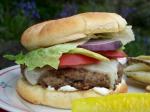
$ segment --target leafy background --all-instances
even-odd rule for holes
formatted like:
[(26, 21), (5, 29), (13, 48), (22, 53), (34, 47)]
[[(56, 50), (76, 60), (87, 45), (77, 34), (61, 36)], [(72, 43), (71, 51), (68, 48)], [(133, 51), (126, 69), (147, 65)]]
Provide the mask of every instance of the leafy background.
[(8, 53), (15, 54), (25, 50), (21, 45), (19, 41), (21, 35), (25, 29), (33, 24), (37, 23), (41, 21), (60, 18), (70, 16), (78, 13), (90, 11), (96, 11), (115, 12), (123, 16), (128, 22), (128, 23), (132, 25), (137, 40), (127, 45), (125, 50), (128, 54), (130, 56), (137, 56), (141, 54), (144, 54), (149, 55), (150, 53), (150, 11), (149, 12), (150, 5), (150, 1), (148, 0), (0, 0), (0, 68), (4, 68), (4, 67), (13, 65), (14, 63), (8, 61), (2, 57), (4, 54)]

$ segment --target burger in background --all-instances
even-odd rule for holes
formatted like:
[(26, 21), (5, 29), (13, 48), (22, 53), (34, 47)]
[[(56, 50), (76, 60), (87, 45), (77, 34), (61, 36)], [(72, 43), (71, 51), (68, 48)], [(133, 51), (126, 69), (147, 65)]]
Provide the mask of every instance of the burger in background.
[(15, 60), (16, 64), (20, 64), (22, 77), (18, 80), (16, 88), (20, 96), (31, 103), (38, 104), (46, 105), (59, 108), (71, 108), (71, 104), (72, 100), (79, 98), (90, 97), (94, 97), (102, 95), (106, 95), (114, 93), (127, 92), (127, 86), (125, 82), (122, 78), (123, 76), (123, 69), (122, 64), (125, 63), (126, 55), (122, 49), (126, 44), (134, 40), (134, 35), (132, 31), (131, 26), (128, 26), (126, 21), (120, 16), (114, 13), (96, 12), (86, 12), (88, 13), (83, 13), (69, 17), (63, 18), (62, 19), (46, 21), (32, 26), (26, 30), (23, 34), (21, 38), (21, 42), (25, 48), (26, 48), (30, 51), (26, 54), (21, 53), (15, 56), (9, 55), (5, 55), (5, 57), (11, 60)]

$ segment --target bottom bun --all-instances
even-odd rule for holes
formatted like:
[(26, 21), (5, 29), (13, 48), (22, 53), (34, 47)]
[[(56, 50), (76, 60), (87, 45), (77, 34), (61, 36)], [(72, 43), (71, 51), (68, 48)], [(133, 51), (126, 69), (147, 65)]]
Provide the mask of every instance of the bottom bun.
[[(96, 97), (101, 96), (100, 94), (92, 90), (92, 89), (84, 91), (65, 92), (59, 91), (53, 90), (55, 91), (51, 91), (47, 89), (43, 88), (40, 86), (39, 85), (33, 86), (29, 84), (28, 83), (27, 81), (22, 78), (20, 78), (17, 83), (17, 87), (16, 88), (18, 93), (21, 97), (29, 102), (30, 102), (34, 104), (38, 104), (45, 105), (57, 108), (70, 109), (71, 107), (71, 102), (75, 99), (90, 97)], [(121, 84), (120, 82), (119, 86), (118, 84), (116, 90), (110, 93), (110, 94), (115, 93), (124, 93), (128, 91), (128, 88), (125, 82), (123, 80)]]

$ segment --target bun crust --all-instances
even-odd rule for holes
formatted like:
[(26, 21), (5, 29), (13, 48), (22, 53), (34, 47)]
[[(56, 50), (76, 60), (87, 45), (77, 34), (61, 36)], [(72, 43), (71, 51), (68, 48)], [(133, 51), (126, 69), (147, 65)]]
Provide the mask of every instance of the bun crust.
[[(32, 86), (26, 81), (22, 78), (20, 78), (17, 83), (17, 87), (16, 88), (18, 93), (21, 97), (29, 102), (33, 103), (34, 104), (38, 104), (45, 105), (57, 108), (69, 109), (71, 108), (71, 104), (72, 100), (80, 98), (91, 97), (95, 97), (102, 96), (96, 92), (92, 90), (82, 91), (67, 92), (57, 91), (52, 91), (45, 89), (40, 86), (36, 85), (37, 86)], [(117, 93), (124, 93), (128, 91), (128, 87), (127, 87), (126, 83), (121, 83), (123, 84), (118, 85), (116, 90), (110, 93), (110, 94)]]
[(79, 39), (86, 38), (88, 34), (89, 35), (95, 33), (101, 33), (118, 32), (124, 30), (124, 27), (125, 29), (127, 23), (125, 19), (124, 19), (119, 15), (114, 13), (96, 12), (86, 12), (88, 13), (83, 13), (69, 17), (64, 18), (55, 20), (51, 20), (40, 23), (32, 26), (27, 29), (23, 34), (21, 40), (21, 44), (22, 42), (23, 46), (30, 50), (42, 47), (47, 47), (53, 45), (67, 42)]

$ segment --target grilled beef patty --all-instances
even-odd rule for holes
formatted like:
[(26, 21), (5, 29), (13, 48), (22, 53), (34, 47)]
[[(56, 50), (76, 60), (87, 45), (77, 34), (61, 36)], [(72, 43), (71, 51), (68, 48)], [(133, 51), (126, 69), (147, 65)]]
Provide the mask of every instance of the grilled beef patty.
[(56, 89), (60, 88), (61, 87), (66, 85), (70, 85), (80, 90), (85, 90), (98, 86), (100, 86), (108, 88), (110, 83), (109, 80), (109, 79), (105, 74), (101, 74), (94, 72), (90, 72), (86, 70), (82, 69), (64, 68), (66, 69), (52, 70), (51, 69), (50, 74), (43, 75), (39, 80), (39, 84), (42, 85), (46, 86), (50, 85)]
[[(89, 71), (82, 68), (64, 68), (56, 70), (51, 68), (48, 70), (48, 74), (44, 74), (40, 77), (38, 81), (38, 85), (40, 85), (45, 88), (49, 86), (54, 87), (56, 90), (63, 86), (67, 85), (71, 85), (71, 86), (76, 88), (80, 90), (86, 90), (90, 89), (94, 87), (101, 87), (110, 88), (110, 83), (109, 78), (106, 74), (94, 72)], [(115, 87), (115, 85), (119, 83), (121, 82), (123, 72), (122, 65), (119, 64), (118, 67), (118, 80), (116, 80), (116, 84), (114, 85), (114, 89)], [(23, 73), (24, 75), (25, 66), (21, 66), (22, 75)]]

